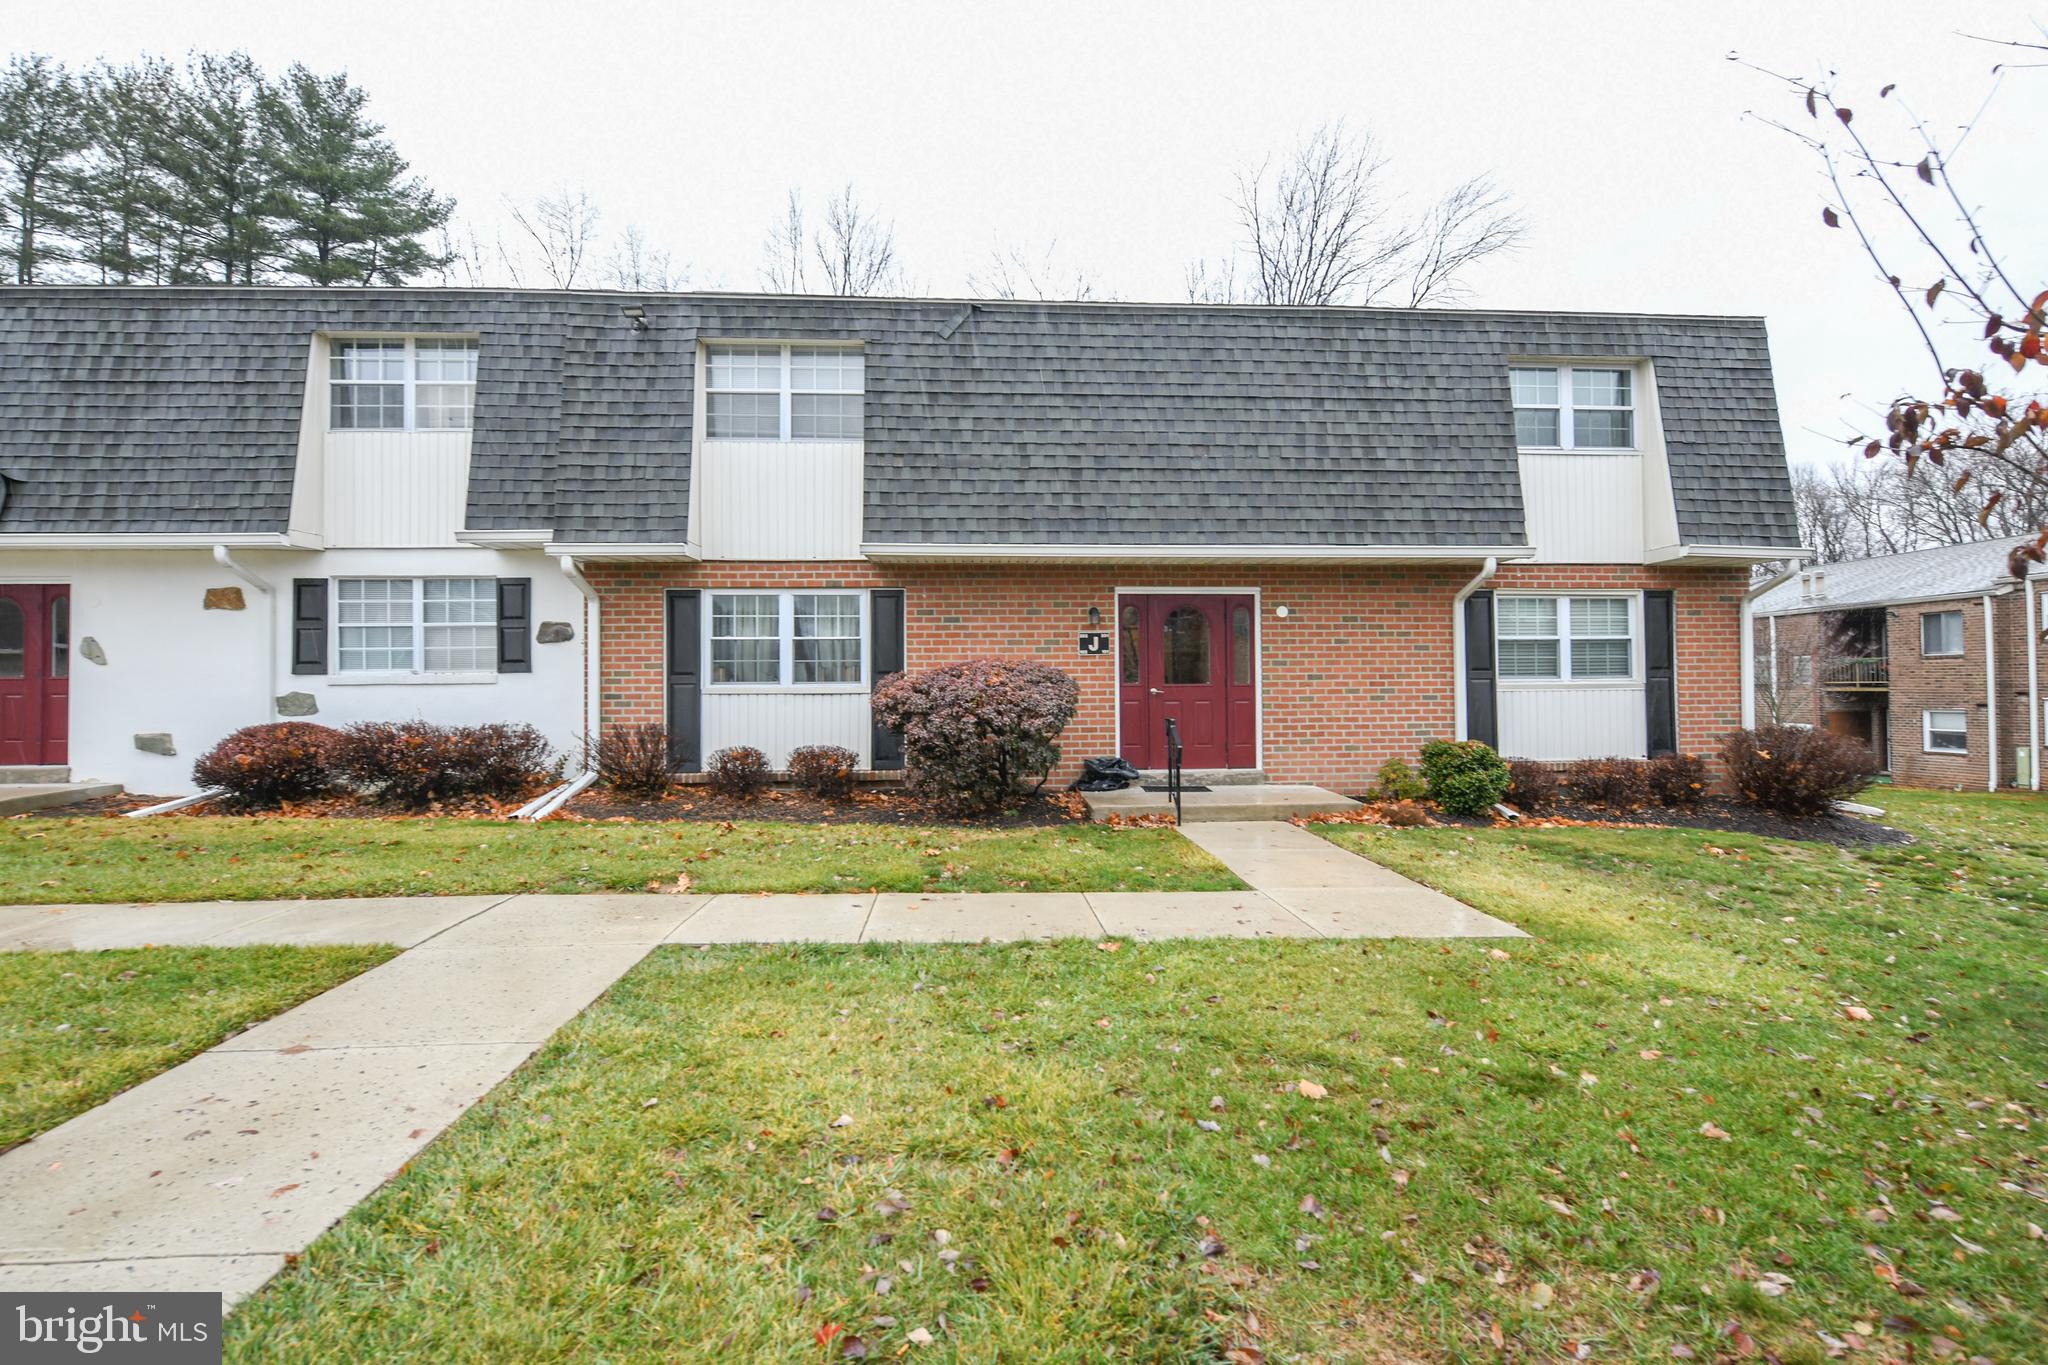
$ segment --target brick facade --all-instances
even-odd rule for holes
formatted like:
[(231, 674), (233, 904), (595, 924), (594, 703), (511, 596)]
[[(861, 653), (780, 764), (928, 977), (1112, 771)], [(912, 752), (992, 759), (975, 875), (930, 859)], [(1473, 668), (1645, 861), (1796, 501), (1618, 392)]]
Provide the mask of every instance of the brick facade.
[[(602, 705), (605, 725), (663, 720), (664, 597), (668, 588), (806, 589), (900, 587), (906, 590), (906, 660), (911, 671), (978, 655), (1032, 657), (1061, 667), (1081, 681), (1080, 712), (1062, 740), (1061, 781), (1075, 774), (1082, 758), (1116, 753), (1116, 656), (1078, 653), (1090, 606), (1101, 609), (1101, 630), (1115, 630), (1117, 589), (1256, 590), (1260, 596), (1263, 771), (1275, 781), (1309, 781), (1344, 791), (1362, 790), (1387, 756), (1414, 758), (1424, 740), (1454, 735), (1452, 601), (1473, 574), (1469, 565), (1424, 567), (1055, 565), (888, 565), (863, 562), (592, 564), (585, 571), (602, 599)], [(1677, 619), (1677, 685), (1681, 748), (1712, 754), (1719, 735), (1739, 724), (1739, 608), (1744, 569), (1649, 569), (1627, 566), (1516, 566), (1502, 569), (1490, 586), (1501, 589), (1674, 590)]]

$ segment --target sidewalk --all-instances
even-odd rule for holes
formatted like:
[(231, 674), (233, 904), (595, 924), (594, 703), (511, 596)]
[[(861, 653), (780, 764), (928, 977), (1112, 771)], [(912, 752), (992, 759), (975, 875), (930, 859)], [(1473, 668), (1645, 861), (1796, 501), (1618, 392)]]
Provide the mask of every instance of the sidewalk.
[(487, 896), (162, 905), (0, 908), (0, 948), (44, 949), (193, 944), (396, 942), (407, 949), (397, 957), (168, 1071), (0, 1157), (0, 1290), (221, 1290), (230, 1304), (256, 1289), (414, 1155), (659, 944), (1028, 940), (1056, 938), (1519, 936), (1520, 931), (1287, 824), (1211, 823), (1184, 831), (1256, 890), (1194, 893)]

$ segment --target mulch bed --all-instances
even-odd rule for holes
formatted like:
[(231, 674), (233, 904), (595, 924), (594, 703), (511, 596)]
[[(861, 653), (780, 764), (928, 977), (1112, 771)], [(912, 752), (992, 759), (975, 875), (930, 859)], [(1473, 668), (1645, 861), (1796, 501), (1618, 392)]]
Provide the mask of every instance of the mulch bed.
[(993, 816), (967, 820), (906, 792), (858, 790), (845, 800), (828, 800), (790, 789), (770, 789), (751, 799), (737, 801), (702, 786), (680, 787), (668, 799), (653, 802), (625, 798), (594, 788), (579, 795), (561, 812), (564, 818), (595, 821), (768, 821), (821, 824), (953, 825), (980, 828), (1038, 828), (1086, 822), (1087, 810), (1075, 794), (1064, 792), (1036, 792), (1021, 798)]
[[(1893, 846), (1914, 843), (1914, 836), (1861, 817), (1837, 813), (1810, 820), (1793, 820), (1727, 798), (1709, 797), (1693, 810), (1651, 806), (1623, 810), (1559, 801), (1540, 814), (1525, 814), (1523, 820), (1451, 816), (1429, 807), (1432, 824), (1478, 828), (1607, 827), (1616, 828), (1685, 828), (1799, 841), (1821, 842), (1840, 847)], [(1379, 815), (1376, 803), (1370, 803), (1352, 816), (1321, 817), (1325, 822), (1387, 824)]]

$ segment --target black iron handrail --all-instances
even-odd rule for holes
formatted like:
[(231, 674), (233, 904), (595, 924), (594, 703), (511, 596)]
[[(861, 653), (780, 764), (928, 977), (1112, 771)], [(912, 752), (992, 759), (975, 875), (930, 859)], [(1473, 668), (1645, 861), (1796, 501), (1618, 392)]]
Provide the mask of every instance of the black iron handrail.
[(1183, 748), (1176, 720), (1170, 717), (1165, 720), (1165, 730), (1167, 765), (1167, 790), (1173, 804), (1177, 826), (1182, 822), (1182, 766)]

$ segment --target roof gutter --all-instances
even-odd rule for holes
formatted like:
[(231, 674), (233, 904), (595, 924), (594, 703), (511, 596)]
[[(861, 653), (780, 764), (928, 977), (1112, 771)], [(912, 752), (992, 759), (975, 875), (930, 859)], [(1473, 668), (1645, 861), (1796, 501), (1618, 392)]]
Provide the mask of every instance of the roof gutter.
[(276, 648), (277, 616), (274, 590), (269, 582), (235, 561), (228, 544), (215, 544), (212, 548), (212, 557), (215, 563), (258, 591), (263, 597), (263, 646), (265, 663), (260, 675), (264, 685), (263, 712), (266, 720), (275, 719), (277, 702), (277, 652)]
[(1651, 551), (1645, 555), (1645, 564), (1667, 564), (1680, 561), (1723, 561), (1749, 563), (1766, 563), (1791, 558), (1797, 560), (1813, 556), (1815, 552), (1811, 547), (1800, 546), (1725, 545), (1721, 544), (1681, 544)]
[(1316, 561), (1370, 563), (1462, 563), (1477, 560), (1516, 560), (1534, 557), (1535, 547), (1524, 545), (1460, 546), (1365, 546), (1297, 544), (1292, 545), (907, 543), (862, 543), (861, 554), (870, 560), (1019, 562), (1024, 561), (1129, 561), (1208, 562)]
[(1484, 562), (1477, 575), (1455, 594), (1451, 610), (1454, 642), (1454, 736), (1461, 741), (1468, 738), (1466, 658), (1467, 648), (1464, 620), (1464, 605), (1471, 595), (1494, 576), (1498, 568), (1498, 558), (1489, 556)]
[(213, 547), (248, 549), (270, 548), (274, 549), (317, 548), (317, 542), (309, 545), (305, 537), (282, 533), (94, 533), (33, 533), (0, 535), (0, 550), (38, 549), (62, 550), (71, 549), (207, 549)]
[(1755, 641), (1754, 636), (1755, 604), (1760, 597), (1796, 576), (1800, 571), (1800, 560), (1794, 559), (1789, 568), (1775, 577), (1753, 586), (1742, 595), (1739, 611), (1740, 647), (1740, 722), (1743, 729), (1754, 729), (1756, 725)]

